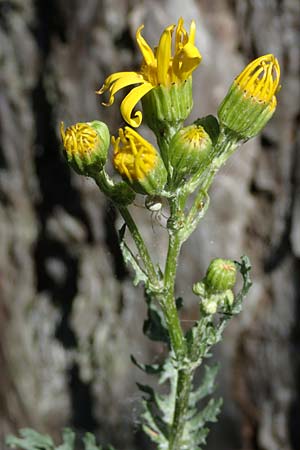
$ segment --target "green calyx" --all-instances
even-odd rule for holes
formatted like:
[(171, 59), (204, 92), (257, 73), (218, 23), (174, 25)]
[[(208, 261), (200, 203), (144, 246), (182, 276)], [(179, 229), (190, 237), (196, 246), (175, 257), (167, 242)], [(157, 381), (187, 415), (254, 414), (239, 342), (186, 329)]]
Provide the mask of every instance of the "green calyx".
[(220, 292), (228, 290), (233, 288), (236, 282), (236, 277), (237, 271), (235, 263), (231, 260), (217, 258), (212, 260), (207, 270), (204, 282), (207, 289), (212, 292)]
[(193, 125), (180, 129), (173, 137), (170, 143), (168, 155), (172, 173), (172, 179), (171, 183), (173, 187), (178, 187), (187, 181), (189, 177), (197, 173), (207, 161), (212, 147), (212, 142), (209, 135), (201, 125), (193, 124)]
[(144, 120), (157, 136), (162, 134), (165, 128), (176, 127), (184, 121), (189, 115), (193, 107), (192, 88), (192, 77), (189, 77), (188, 79), (179, 84), (174, 83), (168, 87), (162, 86), (158, 86), (153, 89), (142, 98), (143, 114)]
[(142, 176), (131, 181), (130, 183), (128, 179), (126, 180), (135, 192), (145, 195), (149, 195), (154, 196), (160, 194), (164, 188), (167, 182), (167, 171), (162, 160), (161, 156), (157, 152), (156, 160), (154, 166), (149, 171), (144, 173)]
[(237, 85), (233, 83), (229, 91), (219, 107), (218, 115), (221, 125), (226, 128), (235, 133), (240, 140), (247, 140), (257, 135), (265, 126), (275, 112), (275, 103), (259, 100), (253, 96), (246, 96), (241, 88)]

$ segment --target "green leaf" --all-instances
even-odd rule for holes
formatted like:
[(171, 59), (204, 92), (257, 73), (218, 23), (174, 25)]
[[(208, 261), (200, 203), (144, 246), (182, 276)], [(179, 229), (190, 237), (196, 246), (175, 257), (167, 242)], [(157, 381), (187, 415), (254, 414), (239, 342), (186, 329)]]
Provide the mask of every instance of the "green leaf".
[(194, 390), (190, 395), (190, 399), (189, 401), (190, 407), (195, 407), (198, 402), (207, 396), (212, 394), (215, 388), (215, 381), (219, 368), (219, 366), (220, 365), (216, 364), (211, 367), (207, 366), (205, 366), (205, 371), (203, 379), (199, 387)]
[(120, 241), (120, 246), (125, 263), (130, 264), (134, 270), (135, 274), (135, 276), (133, 282), (134, 286), (136, 286), (141, 282), (147, 285), (148, 281), (148, 278), (146, 274), (143, 270), (138, 263), (136, 259), (124, 240)]
[(165, 343), (170, 344), (168, 331), (167, 330), (164, 319), (163, 314), (158, 306), (151, 300), (149, 296), (146, 296), (146, 300), (148, 307), (148, 318), (144, 321), (143, 330), (144, 334), (150, 339), (154, 341), (160, 341)]
[[(31, 429), (21, 429), (19, 433), (20, 433), (21, 437), (16, 437), (11, 435), (6, 438), (6, 443), (9, 447), (18, 449), (31, 450), (74, 450), (75, 444), (75, 433), (70, 429), (67, 428), (63, 430), (63, 442), (59, 446), (55, 446), (50, 436), (41, 434)], [(94, 435), (90, 433), (86, 433), (82, 440), (83, 440), (84, 448), (86, 450), (102, 450), (102, 447), (96, 445), (96, 440)], [(108, 450), (114, 450), (113, 447), (109, 446)]]
[(55, 450), (71, 450), (74, 448), (75, 438), (75, 433), (70, 429), (64, 429), (63, 432), (63, 443)]
[(9, 447), (27, 450), (51, 450), (55, 449), (54, 444), (50, 436), (41, 434), (31, 429), (26, 428), (19, 431), (21, 438), (10, 435), (6, 438), (6, 443)]
[(135, 365), (141, 370), (146, 373), (151, 375), (154, 374), (158, 374), (162, 371), (163, 367), (163, 365), (161, 364), (154, 364), (150, 365), (144, 364), (138, 362), (132, 354), (131, 356), (131, 360), (133, 363)]
[(83, 440), (85, 450), (102, 450), (102, 447), (97, 445), (95, 436), (91, 433), (86, 433), (83, 438), (82, 440)]

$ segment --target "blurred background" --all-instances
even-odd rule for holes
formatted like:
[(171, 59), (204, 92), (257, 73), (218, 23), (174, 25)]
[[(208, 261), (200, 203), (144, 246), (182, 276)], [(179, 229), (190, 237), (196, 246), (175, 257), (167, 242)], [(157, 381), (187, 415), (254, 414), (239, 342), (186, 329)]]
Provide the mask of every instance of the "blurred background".
[[(141, 333), (145, 312), (142, 288), (133, 288), (131, 274), (123, 264), (117, 241), (120, 219), (91, 180), (78, 176), (67, 167), (60, 153), (59, 123), (62, 119), (66, 124), (97, 119), (107, 121), (113, 134), (122, 123), (117, 104), (104, 109), (95, 93), (109, 73), (138, 68), (140, 60), (135, 41), (135, 29), (145, 23), (144, 37), (155, 46), (163, 29), (183, 16), (188, 27), (192, 17), (197, 23), (197, 45), (204, 58), (194, 77), (194, 111), (190, 120), (216, 111), (232, 80), (252, 58), (271, 52), (278, 57), (282, 70), (282, 87), (275, 116), (259, 137), (243, 146), (219, 173), (212, 189), (211, 210), (182, 251), (177, 290), (186, 299), (182, 319), (188, 327), (197, 315), (197, 302), (191, 293), (191, 285), (202, 277), (211, 258), (216, 256), (238, 258), (245, 253), (251, 257), (253, 285), (242, 314), (231, 323), (214, 355), (222, 364), (218, 380), (219, 390), (225, 401), (219, 424), (212, 427), (208, 450), (298, 450), (300, 445), (299, 319), (300, 221), (300, 81), (300, 0), (143, 0), (0, 0), (0, 449), (4, 448), (4, 436), (23, 427), (32, 427), (50, 434), (57, 440), (63, 427), (72, 426), (80, 433), (93, 430), (102, 444), (110, 442), (122, 450), (144, 450), (153, 448), (139, 430), (140, 396), (134, 383), (143, 377), (130, 361), (130, 353), (142, 362), (152, 362), (163, 351), (160, 346), (149, 343)], [(133, 213), (158, 260), (164, 257), (165, 231), (145, 209), (133, 206)]]

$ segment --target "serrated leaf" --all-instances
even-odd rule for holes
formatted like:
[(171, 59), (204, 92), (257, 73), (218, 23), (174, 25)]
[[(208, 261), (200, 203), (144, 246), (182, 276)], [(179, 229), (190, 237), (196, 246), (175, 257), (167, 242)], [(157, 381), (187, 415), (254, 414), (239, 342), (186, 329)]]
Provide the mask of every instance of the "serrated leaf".
[(216, 422), (218, 414), (220, 413), (221, 407), (223, 402), (222, 399), (211, 399), (203, 410), (195, 415), (190, 421), (189, 419), (188, 425), (189, 429), (193, 431), (203, 427), (207, 422)]
[(123, 258), (126, 264), (130, 264), (134, 270), (135, 274), (135, 276), (133, 282), (134, 286), (136, 286), (141, 282), (147, 285), (148, 279), (147, 275), (139, 265), (136, 259), (124, 240), (120, 241), (120, 247), (122, 252)]
[(70, 429), (67, 428), (63, 430), (63, 443), (55, 450), (73, 450), (75, 441), (75, 433)]
[(190, 398), (189, 403), (191, 407), (195, 407), (198, 402), (207, 396), (213, 393), (215, 386), (215, 379), (217, 375), (219, 369), (219, 365), (215, 364), (214, 366), (208, 367), (210, 366), (205, 366), (205, 371), (202, 382), (201, 382), (200, 386), (193, 391), (190, 395)]
[(147, 299), (148, 309), (148, 318), (144, 321), (143, 330), (144, 334), (150, 339), (154, 341), (160, 341), (169, 344), (169, 337), (167, 329), (165, 325), (163, 314), (157, 305), (149, 299)]
[(19, 431), (21, 438), (10, 435), (6, 438), (6, 443), (9, 447), (21, 449), (28, 450), (53, 450), (55, 447), (53, 441), (50, 436), (41, 434), (31, 429), (26, 428)]
[(95, 436), (91, 433), (86, 433), (82, 439), (82, 442), (83, 440), (85, 450), (102, 450), (102, 447), (97, 445)]
[(146, 373), (151, 375), (154, 374), (159, 374), (163, 369), (163, 364), (153, 364), (149, 365), (140, 363), (137, 361), (133, 355), (131, 355), (131, 360), (133, 363), (135, 365), (141, 370)]

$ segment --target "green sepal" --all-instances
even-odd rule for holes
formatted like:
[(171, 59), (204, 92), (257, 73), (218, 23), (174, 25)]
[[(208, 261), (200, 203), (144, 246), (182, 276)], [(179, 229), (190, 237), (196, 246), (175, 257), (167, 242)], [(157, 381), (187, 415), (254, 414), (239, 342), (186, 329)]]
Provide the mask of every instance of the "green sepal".
[(275, 108), (267, 102), (259, 101), (254, 97), (245, 97), (243, 90), (233, 83), (226, 96), (219, 107), (218, 114), (219, 120), (223, 127), (235, 133), (238, 139), (245, 141), (257, 135), (265, 126), (275, 112)]
[(201, 125), (194, 124), (180, 129), (172, 138), (169, 146), (168, 157), (172, 175), (171, 186), (176, 188), (185, 183), (186, 183), (189, 178), (199, 172), (199, 169), (203, 167), (203, 165), (207, 164), (212, 147), (212, 142), (209, 135)]
[(179, 84), (175, 83), (167, 87), (161, 85), (154, 88), (142, 98), (143, 114), (144, 120), (151, 130), (152, 129), (156, 135), (161, 135), (163, 132), (165, 127), (176, 127), (188, 117), (193, 107), (192, 86), (192, 78), (191, 75), (188, 79)]

